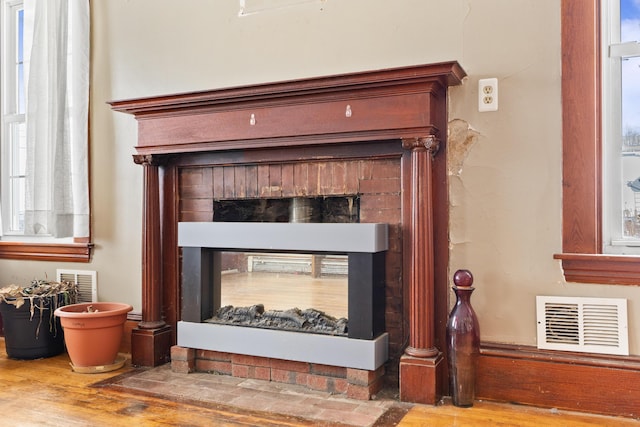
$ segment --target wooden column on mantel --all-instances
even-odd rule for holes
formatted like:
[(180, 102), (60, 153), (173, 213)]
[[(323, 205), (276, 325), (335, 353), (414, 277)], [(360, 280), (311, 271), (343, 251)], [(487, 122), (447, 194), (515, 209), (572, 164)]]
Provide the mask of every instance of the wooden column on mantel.
[[(461, 83), (466, 74), (456, 61), (440, 63), (181, 94), (110, 102), (114, 110), (134, 115), (138, 123), (138, 142), (134, 161), (144, 166), (143, 266), (142, 270), (143, 318), (132, 337), (132, 359), (136, 365), (155, 366), (168, 360), (171, 345), (175, 343), (175, 326), (180, 317), (180, 254), (176, 243), (178, 212), (177, 169), (194, 165), (224, 165), (234, 161), (259, 162), (266, 157), (277, 163), (277, 153), (295, 152), (287, 157), (307, 156), (324, 146), (354, 147), (349, 158), (357, 158), (357, 148), (374, 141), (402, 142), (402, 192), (403, 278), (406, 306), (402, 315), (409, 328), (405, 333), (409, 344), (399, 364), (401, 400), (435, 404), (445, 388), (443, 356), (448, 300), (448, 211), (446, 166), (447, 88)], [(334, 159), (339, 159), (344, 150), (335, 150)]]
[[(440, 396), (442, 372), (442, 353), (435, 345), (435, 326), (434, 322), (435, 302), (434, 210), (432, 161), (440, 145), (436, 134), (424, 137), (403, 139), (403, 147), (411, 151), (410, 167), (411, 171), (410, 201), (409, 205), (410, 219), (408, 226), (410, 230), (409, 313), (409, 344), (401, 360), (400, 369), (400, 399), (406, 401), (435, 404)], [(419, 384), (433, 384), (433, 387), (422, 388)]]
[(166, 160), (162, 156), (146, 155), (134, 155), (134, 163), (143, 165), (143, 218), (142, 225), (143, 229), (142, 244), (142, 320), (132, 332), (131, 342), (132, 356), (132, 364), (139, 366), (155, 366), (168, 362), (167, 348), (172, 345), (172, 329), (164, 320), (162, 314), (162, 245), (159, 166)]

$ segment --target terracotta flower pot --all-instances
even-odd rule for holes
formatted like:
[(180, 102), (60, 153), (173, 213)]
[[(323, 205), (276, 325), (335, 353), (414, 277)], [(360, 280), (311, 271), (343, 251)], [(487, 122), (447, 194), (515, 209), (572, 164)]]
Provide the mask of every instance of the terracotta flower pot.
[(132, 310), (132, 306), (124, 303), (102, 302), (72, 304), (55, 310), (54, 314), (60, 318), (68, 353), (73, 367), (96, 367), (114, 364), (117, 358), (126, 319), (128, 312)]

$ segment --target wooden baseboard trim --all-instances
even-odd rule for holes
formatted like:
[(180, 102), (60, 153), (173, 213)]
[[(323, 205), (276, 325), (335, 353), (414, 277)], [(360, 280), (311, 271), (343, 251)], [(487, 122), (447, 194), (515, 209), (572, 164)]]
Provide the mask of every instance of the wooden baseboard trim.
[(476, 382), (476, 395), (478, 399), (491, 400), (626, 417), (640, 418), (640, 356), (612, 356), (541, 350), (534, 347), (487, 343), (483, 343), (479, 360)]

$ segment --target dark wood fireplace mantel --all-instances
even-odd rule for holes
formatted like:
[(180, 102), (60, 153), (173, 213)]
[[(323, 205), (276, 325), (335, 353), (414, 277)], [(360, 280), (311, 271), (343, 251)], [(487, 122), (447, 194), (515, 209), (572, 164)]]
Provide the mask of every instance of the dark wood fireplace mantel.
[(140, 99), (110, 102), (114, 110), (133, 114), (138, 121), (139, 130), (137, 150), (138, 154), (157, 154), (244, 149), (352, 141), (411, 138), (429, 135), (438, 130), (434, 127), (446, 112), (446, 87), (459, 84), (466, 74), (456, 62), (430, 65), (327, 77)]
[(409, 340), (399, 368), (401, 400), (434, 404), (446, 387), (443, 352), (447, 311), (448, 213), (446, 160), (447, 87), (461, 83), (466, 74), (457, 62), (441, 63), (250, 86), (110, 102), (113, 110), (134, 115), (138, 123), (138, 140), (134, 160), (144, 167), (142, 283), (142, 321), (132, 333), (132, 358), (135, 365), (154, 366), (169, 361), (170, 347), (176, 342), (175, 327), (180, 318), (179, 255), (177, 233), (179, 196), (177, 187), (179, 168), (196, 164), (227, 165), (236, 162), (252, 163), (294, 161), (299, 158), (357, 158), (390, 156), (382, 141), (401, 141), (403, 280), (406, 297), (406, 318)]

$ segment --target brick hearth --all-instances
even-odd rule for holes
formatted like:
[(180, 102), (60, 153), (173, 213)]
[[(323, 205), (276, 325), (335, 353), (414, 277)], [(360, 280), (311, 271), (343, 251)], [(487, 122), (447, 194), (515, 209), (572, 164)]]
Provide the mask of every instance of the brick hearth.
[(353, 399), (368, 400), (382, 389), (383, 383), (384, 366), (373, 371), (275, 359), (186, 348), (177, 346), (173, 346), (171, 350), (171, 368), (174, 373), (206, 372), (217, 374), (230, 375), (234, 377), (264, 380), (304, 386), (310, 389), (336, 394), (340, 394)]

